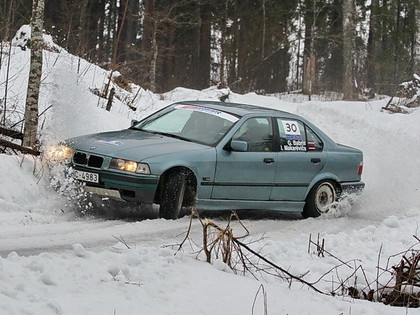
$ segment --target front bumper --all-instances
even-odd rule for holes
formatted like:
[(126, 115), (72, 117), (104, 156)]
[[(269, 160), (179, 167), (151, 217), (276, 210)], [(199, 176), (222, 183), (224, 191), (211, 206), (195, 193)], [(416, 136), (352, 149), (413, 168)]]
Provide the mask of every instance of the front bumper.
[(73, 166), (74, 169), (99, 174), (99, 183), (92, 183), (83, 181), (86, 185), (85, 190), (94, 194), (109, 197), (126, 201), (150, 204), (153, 203), (159, 180), (159, 177), (154, 175), (137, 175), (125, 174), (104, 170), (94, 169), (86, 167), (77, 166)]
[(120, 190), (102, 188), (98, 187), (90, 186), (84, 186), (83, 188), (86, 192), (100, 196), (105, 197), (106, 197), (122, 201), (127, 201), (123, 199), (122, 199), (121, 195), (119, 191)]

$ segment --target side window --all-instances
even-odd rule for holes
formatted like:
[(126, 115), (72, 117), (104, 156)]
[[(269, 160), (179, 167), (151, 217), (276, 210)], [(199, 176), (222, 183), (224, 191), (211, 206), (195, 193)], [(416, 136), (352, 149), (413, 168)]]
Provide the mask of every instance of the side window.
[(235, 134), (231, 140), (237, 140), (246, 141), (248, 144), (248, 152), (264, 152), (273, 150), (273, 136), (271, 118), (250, 118), (245, 122)]
[(319, 152), (323, 150), (323, 143), (322, 141), (310, 128), (306, 127), (307, 142), (308, 150), (309, 151), (315, 151)]
[(278, 126), (280, 135), (280, 145), (281, 151), (291, 151), (306, 152), (307, 150), (306, 136), (305, 127), (300, 121), (288, 119), (277, 119)]

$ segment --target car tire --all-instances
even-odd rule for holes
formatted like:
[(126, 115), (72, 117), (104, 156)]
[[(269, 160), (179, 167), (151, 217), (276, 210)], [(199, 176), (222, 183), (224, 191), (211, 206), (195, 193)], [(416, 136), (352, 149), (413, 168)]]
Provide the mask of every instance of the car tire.
[(159, 213), (159, 218), (170, 219), (178, 219), (179, 217), (184, 199), (186, 188), (186, 174), (179, 172), (171, 175), (168, 178), (164, 183), (162, 199), (160, 204)]
[(331, 205), (336, 201), (338, 196), (338, 192), (336, 186), (333, 182), (329, 181), (323, 181), (318, 183), (312, 188), (307, 197), (305, 205), (302, 214), (305, 218), (312, 217), (317, 217), (328, 212)]

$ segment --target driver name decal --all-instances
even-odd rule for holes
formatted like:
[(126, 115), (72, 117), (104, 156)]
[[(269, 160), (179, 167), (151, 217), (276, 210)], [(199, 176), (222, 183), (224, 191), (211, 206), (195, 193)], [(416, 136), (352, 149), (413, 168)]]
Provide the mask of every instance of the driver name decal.
[(283, 150), (288, 151), (306, 151), (306, 146), (305, 141), (301, 140), (287, 140), (287, 145), (285, 145), (283, 146)]

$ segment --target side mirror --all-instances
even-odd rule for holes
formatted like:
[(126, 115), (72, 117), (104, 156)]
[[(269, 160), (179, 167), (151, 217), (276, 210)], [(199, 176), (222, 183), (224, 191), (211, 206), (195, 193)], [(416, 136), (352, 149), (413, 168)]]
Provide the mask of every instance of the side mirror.
[(245, 141), (233, 140), (232, 142), (231, 140), (230, 146), (232, 150), (233, 151), (244, 152), (248, 151), (248, 143)]
[(140, 121), (133, 119), (131, 121), (131, 127), (132, 127)]

